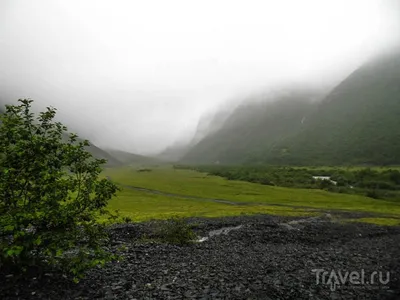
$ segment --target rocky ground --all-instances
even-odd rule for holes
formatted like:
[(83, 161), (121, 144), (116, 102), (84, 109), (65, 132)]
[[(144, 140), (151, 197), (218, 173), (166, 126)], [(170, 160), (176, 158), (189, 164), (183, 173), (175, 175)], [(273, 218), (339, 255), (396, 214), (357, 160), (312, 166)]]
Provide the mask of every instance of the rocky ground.
[[(186, 246), (178, 246), (149, 242), (143, 242), (141, 238), (151, 225), (147, 223), (115, 226), (111, 229), (113, 238), (110, 249), (114, 251), (124, 245), (123, 260), (113, 263), (102, 269), (94, 269), (88, 272), (86, 278), (76, 285), (65, 278), (52, 274), (47, 274), (40, 280), (33, 278), (18, 282), (9, 277), (1, 277), (0, 299), (202, 299), (400, 299), (400, 227), (383, 227), (357, 223), (344, 225), (333, 221), (329, 217), (300, 220), (268, 216), (253, 216), (212, 219), (191, 219), (199, 236), (208, 237), (205, 241)], [(363, 274), (364, 282), (370, 281), (370, 276), (374, 271), (381, 272), (383, 283), (379, 284), (379, 273), (375, 278), (376, 284), (357, 284), (361, 279), (356, 278), (357, 274)], [(355, 272), (351, 283), (346, 271)], [(226, 227), (235, 227), (230, 230), (212, 231)], [(323, 281), (322, 269), (328, 272)], [(386, 271), (390, 272), (388, 279)]]

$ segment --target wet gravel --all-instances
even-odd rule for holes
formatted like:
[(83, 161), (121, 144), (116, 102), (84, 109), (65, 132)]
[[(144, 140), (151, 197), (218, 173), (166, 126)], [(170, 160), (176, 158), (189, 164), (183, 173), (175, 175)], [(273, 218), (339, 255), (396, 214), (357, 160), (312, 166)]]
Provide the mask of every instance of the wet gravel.
[[(111, 264), (101, 269), (93, 269), (88, 272), (85, 279), (77, 284), (72, 283), (65, 278), (56, 274), (47, 274), (41, 279), (31, 278), (17, 282), (1, 273), (0, 299), (217, 299), (400, 299), (400, 227), (385, 227), (358, 223), (342, 224), (333, 222), (328, 218), (313, 218), (302, 220), (269, 216), (246, 216), (215, 219), (190, 219), (200, 237), (208, 236), (210, 231), (228, 227), (237, 227), (231, 230), (220, 230), (221, 234), (212, 234), (206, 241), (186, 246), (179, 246), (141, 241), (141, 237), (153, 226), (149, 223), (114, 226), (111, 230), (113, 239), (109, 249), (115, 251), (124, 244), (123, 260)], [(311, 270), (322, 270), (332, 273), (364, 272), (367, 282), (372, 272), (381, 272), (386, 280), (386, 272), (390, 271), (388, 284), (351, 284), (348, 276), (345, 284), (334, 285), (333, 292), (330, 285), (320, 277), (318, 284), (316, 273)], [(336, 281), (333, 276), (331, 282)]]

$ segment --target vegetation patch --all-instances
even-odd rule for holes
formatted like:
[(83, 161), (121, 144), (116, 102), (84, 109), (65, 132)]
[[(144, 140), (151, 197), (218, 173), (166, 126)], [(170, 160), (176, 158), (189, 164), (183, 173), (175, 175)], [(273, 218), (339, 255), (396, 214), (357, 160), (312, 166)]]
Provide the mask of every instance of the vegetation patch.
[(81, 277), (86, 268), (102, 265), (116, 257), (105, 250), (104, 245), (109, 241), (104, 226), (97, 223), (97, 217), (104, 213), (109, 200), (115, 195), (118, 189), (111, 181), (100, 177), (101, 167), (106, 161), (102, 159), (96, 159), (87, 151), (88, 141), (79, 141), (76, 134), (67, 134), (67, 128), (58, 122), (54, 122), (56, 110), (50, 107), (35, 118), (31, 110), (32, 100), (19, 100), (20, 105), (8, 105), (5, 113), (1, 116), (0, 131), (0, 268), (16, 275), (22, 275), (24, 271), (55, 269), (71, 273), (76, 281)]
[(224, 177), (229, 180), (237, 180), (273, 186), (315, 189), (320, 189), (332, 192), (361, 195), (376, 199), (384, 199), (394, 201), (400, 201), (400, 172), (396, 167), (390, 168), (332, 168), (313, 168), (261, 166), (229, 166), (212, 165), (208, 166), (175, 166), (175, 168), (192, 169), (212, 175)]
[[(116, 182), (126, 185), (137, 186), (162, 192), (178, 194), (188, 196), (196, 196), (211, 199), (221, 199), (233, 202), (247, 203), (250, 210), (261, 209), (268, 210), (269, 206), (277, 209), (282, 205), (303, 210), (315, 209), (326, 210), (338, 210), (355, 211), (400, 216), (400, 202), (391, 200), (369, 198), (363, 195), (330, 192), (325, 190), (317, 189), (294, 188), (265, 185), (235, 180), (230, 180), (217, 176), (212, 175), (202, 178), (198, 171), (183, 169), (175, 169), (166, 166), (156, 169), (149, 173), (138, 173), (133, 169), (128, 167), (122, 168), (107, 169), (104, 174), (109, 176)], [(215, 206), (208, 212), (212, 215), (230, 213), (235, 210), (243, 211), (248, 210), (238, 205), (233, 207), (220, 203), (214, 203), (210, 201), (182, 199), (194, 207), (201, 205), (207, 205), (210, 209), (212, 205), (223, 205), (219, 211), (214, 210)], [(144, 192), (142, 202), (143, 203), (154, 196), (167, 197), (161, 195), (152, 195)], [(167, 196), (169, 202), (173, 207), (179, 199)], [(182, 213), (186, 215), (185, 211), (177, 210), (178, 214)], [(165, 211), (169, 209), (164, 205), (161, 209)], [(191, 208), (189, 214), (197, 214)], [(123, 193), (130, 193), (127, 188), (125, 188)], [(279, 209), (287, 209), (282, 207)]]
[(390, 218), (358, 218), (360, 219), (356, 219), (346, 220), (349, 222), (353, 222), (368, 223), (377, 225), (388, 226), (400, 226), (400, 219)]
[(176, 216), (174, 216), (166, 220), (153, 220), (148, 223), (148, 229), (141, 239), (141, 241), (146, 242), (155, 242), (172, 244), (177, 245), (189, 245), (197, 240), (197, 236), (193, 230), (192, 225), (188, 224), (184, 218)]
[(150, 172), (153, 170), (146, 168), (140, 168), (142, 169), (138, 169), (137, 172)]
[[(154, 220), (167, 220), (175, 216), (184, 218), (193, 217), (218, 217), (242, 215), (262, 214), (267, 214), (285, 216), (308, 216), (315, 215), (316, 212), (304, 209), (298, 209), (291, 207), (268, 205), (253, 204), (245, 205), (234, 205), (206, 200), (193, 200), (150, 193), (126, 188), (122, 188), (108, 204), (108, 209), (113, 212), (118, 210), (118, 215), (115, 214), (114, 223), (124, 222), (125, 217), (134, 222), (140, 222)], [(99, 217), (99, 222), (110, 222), (110, 217), (106, 217), (104, 214)]]

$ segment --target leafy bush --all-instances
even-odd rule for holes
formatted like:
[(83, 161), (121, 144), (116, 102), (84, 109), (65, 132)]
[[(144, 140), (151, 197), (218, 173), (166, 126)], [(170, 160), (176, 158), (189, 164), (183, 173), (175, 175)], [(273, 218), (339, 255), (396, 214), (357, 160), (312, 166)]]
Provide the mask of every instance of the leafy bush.
[(196, 239), (196, 235), (190, 225), (186, 223), (184, 219), (178, 217), (174, 217), (166, 221), (161, 228), (161, 237), (163, 241), (168, 243), (180, 245), (190, 244), (192, 242)]
[(380, 197), (379, 193), (375, 190), (368, 190), (366, 194), (367, 197), (375, 199), (380, 199)]
[(123, 222), (126, 223), (132, 223), (133, 221), (134, 220), (130, 217), (128, 216), (124, 216), (126, 217), (123, 217)]
[(400, 185), (400, 172), (397, 170), (389, 170), (385, 172), (385, 175), (388, 175), (390, 181), (395, 184), (398, 185)]
[(154, 221), (150, 224), (149, 228), (149, 232), (144, 235), (144, 240), (151, 240), (166, 243), (178, 245), (186, 245), (192, 243), (197, 237), (190, 225), (186, 223), (184, 219), (178, 217), (174, 217), (168, 220), (160, 221)]
[(87, 140), (80, 141), (75, 134), (67, 134), (67, 128), (54, 120), (56, 109), (49, 107), (35, 118), (31, 110), (32, 100), (19, 100), (19, 105), (7, 105), (5, 113), (1, 116), (0, 131), (0, 268), (18, 274), (22, 271), (38, 266), (58, 268), (72, 273), (78, 279), (86, 268), (105, 263), (114, 258), (101, 247), (108, 238), (103, 227), (96, 222), (96, 217), (101, 213), (118, 189), (110, 180), (98, 178), (105, 160), (95, 158), (84, 148), (90, 145)]
[(361, 183), (360, 182), (359, 186), (364, 188), (371, 189), (376, 189), (391, 190), (395, 190), (396, 188), (397, 187), (393, 184), (389, 182), (379, 181), (366, 181)]
[(316, 181), (319, 188), (322, 189), (328, 189), (334, 186), (334, 184), (329, 180), (324, 179), (322, 180), (318, 180)]
[(150, 172), (153, 170), (146, 168), (141, 168), (143, 169), (138, 169), (137, 172)]

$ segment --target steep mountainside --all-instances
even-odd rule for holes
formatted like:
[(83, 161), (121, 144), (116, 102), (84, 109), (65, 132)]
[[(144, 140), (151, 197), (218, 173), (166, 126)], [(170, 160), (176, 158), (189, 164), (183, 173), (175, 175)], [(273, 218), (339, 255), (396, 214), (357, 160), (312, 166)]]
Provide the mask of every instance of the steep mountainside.
[(192, 147), (193, 146), (189, 144), (191, 143), (179, 143), (181, 144), (177, 144), (169, 146), (163, 151), (156, 156), (156, 158), (163, 161), (172, 162), (176, 162), (180, 160)]
[(158, 158), (165, 161), (175, 162), (180, 160), (198, 143), (204, 138), (217, 132), (222, 128), (224, 123), (230, 116), (237, 106), (237, 104), (235, 103), (229, 105), (225, 103), (225, 105), (222, 105), (220, 109), (206, 114), (199, 120), (194, 136), (190, 139), (186, 141), (181, 141), (172, 145), (168, 147), (163, 151), (157, 155)]
[(109, 167), (114, 167), (123, 165), (124, 164), (112, 155), (100, 148), (92, 144), (91, 144), (88, 149), (88, 150), (94, 157), (107, 160), (106, 166)]
[(224, 164), (252, 163), (298, 165), (335, 165), (348, 164), (367, 165), (400, 164), (400, 52), (396, 51), (377, 58), (363, 65), (331, 91), (325, 99), (319, 103), (310, 104), (307, 100), (313, 97), (312, 93), (293, 92), (283, 97), (278, 95), (273, 103), (254, 103), (240, 106), (227, 120), (220, 130), (207, 136), (192, 148), (184, 157), (181, 162), (191, 164), (206, 164), (218, 162)]
[[(104, 165), (107, 167), (114, 167), (123, 165), (123, 163), (109, 153), (93, 144), (89, 141), (90, 146), (86, 149), (95, 157), (101, 159), (106, 159), (107, 161), (108, 162)], [(68, 141), (68, 136), (67, 134), (63, 134), (63, 139), (64, 141)], [(77, 140), (80, 141), (84, 140), (85, 138), (79, 136)]]
[(145, 156), (119, 150), (107, 150), (109, 149), (105, 150), (113, 157), (123, 164), (147, 165), (153, 165), (158, 164), (161, 162), (155, 158)]
[(214, 112), (206, 115), (202, 118), (200, 120), (197, 127), (195, 136), (193, 138), (190, 143), (190, 145), (195, 145), (205, 137), (214, 133), (221, 129), (226, 121), (232, 114), (235, 108), (234, 106), (232, 107), (227, 105), (222, 107)]
[(270, 151), (283, 139), (293, 135), (301, 128), (303, 122), (313, 110), (316, 106), (310, 100), (317, 96), (315, 92), (294, 90), (289, 92), (281, 93), (271, 102), (256, 102), (246, 103), (238, 107), (223, 124), (222, 128), (206, 137), (193, 147), (182, 159), (181, 163), (198, 163), (205, 164), (218, 162), (222, 164), (226, 164), (245, 163), (255, 157), (262, 157), (266, 151)]
[[(296, 136), (281, 143), (279, 147), (270, 155), (262, 161), (272, 163), (299, 164), (364, 164), (368, 165), (395, 164), (400, 164), (400, 53), (393, 53), (370, 62), (358, 69), (332, 91), (319, 107), (317, 112), (308, 119), (302, 131)], [(279, 151), (286, 149), (284, 155)]]

